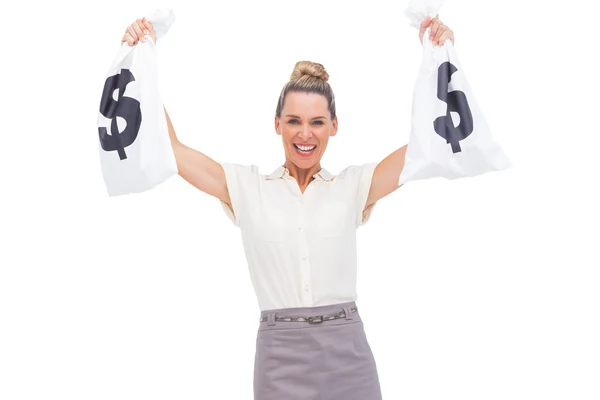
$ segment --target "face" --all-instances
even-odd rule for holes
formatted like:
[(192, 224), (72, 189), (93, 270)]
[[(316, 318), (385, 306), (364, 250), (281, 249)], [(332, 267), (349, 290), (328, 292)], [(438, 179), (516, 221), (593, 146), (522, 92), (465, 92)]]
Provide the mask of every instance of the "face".
[(285, 153), (286, 159), (302, 169), (308, 169), (319, 163), (326, 149), (329, 138), (337, 133), (337, 118), (332, 121), (326, 97), (315, 93), (291, 92), (286, 95), (283, 108), (281, 112), (281, 118), (275, 116), (275, 127), (277, 134), (281, 135)]

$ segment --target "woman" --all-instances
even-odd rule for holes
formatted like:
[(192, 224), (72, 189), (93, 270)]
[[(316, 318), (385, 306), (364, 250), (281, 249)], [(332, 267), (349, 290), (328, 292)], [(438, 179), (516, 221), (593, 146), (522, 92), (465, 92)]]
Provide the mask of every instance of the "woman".
[[(254, 400), (373, 400), (382, 399), (377, 369), (356, 305), (356, 229), (367, 221), (376, 202), (399, 188), (398, 182), (404, 163), (406, 145), (393, 152), (381, 162), (347, 167), (335, 177), (320, 166), (320, 161), (327, 147), (329, 138), (337, 133), (338, 123), (333, 92), (327, 81), (329, 76), (321, 64), (302, 61), (296, 64), (290, 80), (281, 91), (274, 121), (276, 132), (282, 139), (286, 162), (268, 175), (261, 174), (257, 167), (218, 162), (179, 142), (165, 108), (172, 146), (180, 175), (193, 186), (219, 199), (227, 215), (240, 228), (251, 277), (260, 307), (261, 315), (257, 336), (254, 378)], [(419, 34), (421, 41), (426, 28), (431, 26), (430, 36), (434, 44), (442, 44), (448, 39), (454, 41), (453, 32), (436, 18), (423, 21)], [(144, 19), (138, 19), (128, 27), (122, 41), (134, 46), (148, 34), (155, 40), (152, 25)]]

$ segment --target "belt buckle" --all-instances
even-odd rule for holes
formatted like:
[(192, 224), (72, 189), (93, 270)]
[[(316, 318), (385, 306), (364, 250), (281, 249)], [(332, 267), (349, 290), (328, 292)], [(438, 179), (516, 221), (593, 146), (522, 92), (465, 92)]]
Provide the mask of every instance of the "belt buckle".
[(321, 323), (323, 322), (323, 315), (319, 315), (319, 316), (308, 317), (307, 320), (308, 322), (312, 324)]

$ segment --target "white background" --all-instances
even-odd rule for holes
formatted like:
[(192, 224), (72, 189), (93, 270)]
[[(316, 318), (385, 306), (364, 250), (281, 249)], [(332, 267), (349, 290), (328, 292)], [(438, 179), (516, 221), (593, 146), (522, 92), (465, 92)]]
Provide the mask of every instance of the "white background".
[[(195, 2), (173, 1), (17, 2), (5, 7), (1, 28), (0, 255), (0, 399), (34, 399), (179, 399), (252, 399), (252, 374), (259, 310), (250, 281), (239, 232), (228, 220), (217, 201), (176, 176), (148, 193), (108, 198), (100, 171), (96, 118), (105, 77), (127, 24), (162, 7), (173, 7), (177, 19), (170, 32), (158, 42), (160, 84), (164, 101), (181, 141), (219, 161), (255, 164), (268, 174), (284, 161), (280, 138), (274, 133), (273, 118), (278, 94), (299, 59), (324, 63), (336, 95), (340, 127), (321, 164), (334, 174), (351, 164), (379, 161), (409, 140), (412, 90), (419, 67), (421, 46), (403, 11), (407, 1), (229, 1)], [(515, 166), (509, 170), (456, 181), (439, 179), (410, 183), (379, 202), (369, 223), (359, 229), (359, 277), (357, 302), (378, 367), (384, 399), (576, 399), (600, 399), (600, 268), (599, 121), (598, 42), (596, 1), (449, 0), (439, 16), (455, 32), (457, 53), (493, 134)]]

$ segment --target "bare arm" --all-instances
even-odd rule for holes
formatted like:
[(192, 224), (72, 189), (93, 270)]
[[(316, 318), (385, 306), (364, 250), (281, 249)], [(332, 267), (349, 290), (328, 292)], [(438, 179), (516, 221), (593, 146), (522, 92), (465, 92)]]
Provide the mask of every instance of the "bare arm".
[(230, 205), (232, 205), (226, 183), (225, 173), (221, 165), (206, 155), (183, 144), (178, 140), (170, 118), (165, 108), (165, 114), (167, 121), (170, 139), (176, 160), (179, 175), (192, 185), (200, 190), (221, 200)]
[(377, 165), (374, 171), (370, 189), (365, 208), (398, 189), (403, 185), (399, 185), (399, 178), (404, 166), (407, 144), (389, 155)]

